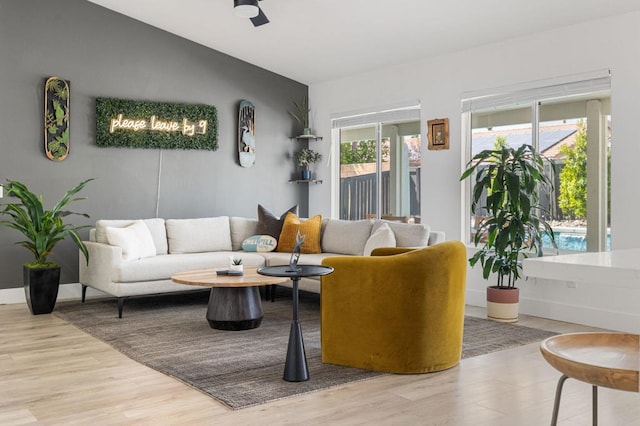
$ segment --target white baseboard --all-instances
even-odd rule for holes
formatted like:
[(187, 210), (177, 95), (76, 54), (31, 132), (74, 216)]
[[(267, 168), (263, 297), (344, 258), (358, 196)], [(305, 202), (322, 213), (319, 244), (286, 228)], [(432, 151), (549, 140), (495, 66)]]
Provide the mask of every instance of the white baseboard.
[[(602, 309), (592, 306), (586, 306), (574, 305), (555, 301), (522, 297), (521, 294), (519, 311), (521, 314), (584, 325), (611, 330), (640, 334), (640, 313), (635, 314)], [(486, 307), (486, 293), (482, 290), (468, 289), (466, 293), (466, 304), (474, 306)]]
[[(18, 288), (2, 289), (0, 291), (0, 304), (26, 304), (26, 299), (23, 286)], [(67, 284), (61, 284), (59, 288), (57, 300), (59, 301), (68, 300), (81, 300), (81, 283), (69, 283)], [(105, 297), (105, 294), (88, 287), (86, 297), (87, 299), (101, 297)]]

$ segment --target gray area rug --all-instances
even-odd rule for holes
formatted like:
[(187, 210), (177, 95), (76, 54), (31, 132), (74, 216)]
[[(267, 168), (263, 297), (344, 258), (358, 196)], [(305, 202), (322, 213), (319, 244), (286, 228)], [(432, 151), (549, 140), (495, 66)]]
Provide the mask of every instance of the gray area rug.
[[(385, 373), (380, 373), (325, 364), (321, 363), (319, 319), (319, 295), (301, 292), (300, 303), (300, 316), (309, 368), (310, 381), (290, 384), (282, 379), (292, 313), (290, 290), (280, 289), (279, 297), (273, 302), (263, 302), (264, 318), (261, 327), (245, 331), (223, 331), (211, 329), (205, 319), (208, 291), (128, 299), (125, 303), (123, 318), (118, 320), (115, 299), (105, 299), (81, 302), (61, 302), (55, 307), (54, 315), (105, 342), (134, 360), (179, 380), (195, 388), (234, 409), (239, 409), (279, 399), (379, 376)], [(463, 358), (475, 356), (543, 340), (555, 333), (519, 326), (499, 323), (466, 316), (463, 349)]]

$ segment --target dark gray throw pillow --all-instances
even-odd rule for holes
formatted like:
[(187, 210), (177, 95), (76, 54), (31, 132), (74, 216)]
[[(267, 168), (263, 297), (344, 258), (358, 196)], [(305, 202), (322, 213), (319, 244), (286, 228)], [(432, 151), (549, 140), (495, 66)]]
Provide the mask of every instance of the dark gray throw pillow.
[(278, 217), (260, 204), (258, 206), (258, 222), (256, 232), (258, 234), (269, 235), (277, 239), (279, 238), (287, 213), (291, 212), (297, 215), (298, 213), (298, 205), (293, 206)]

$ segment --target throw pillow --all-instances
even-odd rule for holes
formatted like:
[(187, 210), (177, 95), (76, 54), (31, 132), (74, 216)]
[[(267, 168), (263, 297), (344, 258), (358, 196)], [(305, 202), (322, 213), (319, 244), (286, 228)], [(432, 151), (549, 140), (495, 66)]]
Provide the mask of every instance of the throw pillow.
[(428, 245), (430, 230), (430, 226), (425, 224), (411, 224), (396, 222), (386, 221), (378, 221), (377, 226), (374, 224), (374, 232), (382, 223), (386, 223), (394, 233), (396, 240), (397, 247), (424, 247)]
[(384, 223), (373, 232), (366, 242), (364, 248), (364, 256), (370, 256), (372, 251), (377, 248), (384, 247), (396, 247), (396, 239), (394, 234), (389, 225)]
[(277, 244), (277, 240), (273, 237), (269, 235), (255, 235), (245, 239), (242, 243), (242, 250), (249, 252), (270, 252), (275, 250)]
[(292, 213), (288, 213), (285, 218), (281, 234), (278, 240), (277, 252), (292, 252), (296, 243), (296, 235), (298, 230), (305, 235), (305, 239), (304, 243), (301, 247), (301, 253), (321, 253), (320, 238), (322, 219), (321, 215), (314, 216), (305, 221), (301, 221), (297, 215)]
[(156, 249), (149, 229), (143, 221), (139, 220), (126, 227), (106, 227), (105, 232), (109, 244), (122, 247), (123, 261), (132, 261), (156, 255)]
[(258, 224), (256, 230), (256, 234), (269, 235), (277, 239), (278, 239), (282, 230), (285, 218), (288, 213), (298, 214), (298, 206), (296, 205), (284, 212), (281, 216), (277, 217), (272, 213), (261, 205), (259, 203), (258, 208)]

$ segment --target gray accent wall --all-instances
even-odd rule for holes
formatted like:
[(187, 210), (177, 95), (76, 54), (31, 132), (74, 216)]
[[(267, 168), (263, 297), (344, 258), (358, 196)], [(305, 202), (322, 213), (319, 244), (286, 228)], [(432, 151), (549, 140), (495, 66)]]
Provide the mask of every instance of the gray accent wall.
[[(68, 190), (86, 178), (95, 178), (81, 194), (88, 198), (72, 205), (70, 209), (88, 213), (91, 219), (76, 217), (70, 220), (77, 225), (93, 225), (97, 219), (122, 219), (157, 217), (170, 218), (184, 218), (229, 215), (256, 217), (258, 202), (277, 213), (299, 203), (301, 215), (307, 215), (308, 193), (306, 186), (289, 184), (296, 171), (290, 158), (297, 146), (289, 138), (293, 130), (287, 110), (308, 92), (304, 85), (82, 0), (0, 0), (0, 180), (19, 180), (44, 197), (48, 208)], [(216, 152), (148, 149), (100, 148), (95, 143), (95, 97), (116, 97), (130, 99), (215, 105), (218, 109), (219, 148)], [(71, 82), (70, 153), (65, 161), (55, 162), (46, 159), (43, 146), (43, 82), (48, 76), (58, 76)], [(22, 264), (32, 260), (30, 252), (13, 244), (22, 239), (16, 231), (1, 227), (0, 235), (0, 289), (22, 286)], [(240, 168), (237, 157), (237, 126), (238, 104), (245, 98), (256, 105), (256, 164), (250, 168)], [(51, 259), (62, 265), (62, 283), (78, 282), (78, 255), (76, 247), (69, 241), (63, 241)], [(88, 237), (88, 229), (81, 236)]]

